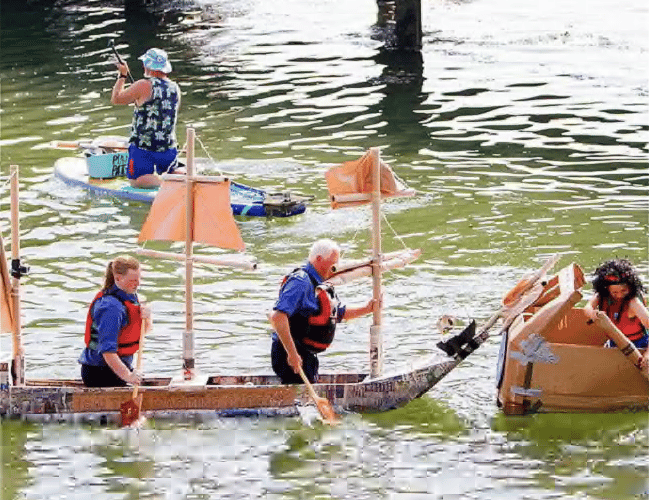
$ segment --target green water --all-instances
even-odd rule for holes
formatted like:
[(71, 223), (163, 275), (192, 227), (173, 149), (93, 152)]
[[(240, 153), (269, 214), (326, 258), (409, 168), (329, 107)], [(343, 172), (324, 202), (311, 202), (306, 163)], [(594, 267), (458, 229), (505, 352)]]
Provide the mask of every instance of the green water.
[[(647, 6), (633, 0), (532, 4), (487, 0), (424, 4), (424, 49), (420, 57), (386, 53), (372, 35), (377, 12), (374, 0), (356, 0), (342, 10), (337, 2), (205, 1), (203, 21), (194, 24), (180, 16), (146, 16), (111, 2), (3, 2), (0, 12), (0, 186), (2, 235), (8, 240), (8, 166), (20, 165), (22, 255), (32, 269), (21, 285), (27, 372), (32, 377), (75, 377), (87, 305), (99, 286), (108, 259), (132, 251), (149, 207), (137, 203), (92, 197), (51, 177), (54, 160), (68, 153), (46, 147), (50, 141), (127, 134), (132, 110), (109, 105), (115, 74), (107, 44), (112, 38), (137, 78), (142, 74), (136, 58), (152, 45), (168, 50), (183, 97), (178, 134), (183, 143), (187, 126), (194, 127), (201, 142), (197, 155), (211, 157), (239, 181), (256, 186), (294, 190), (315, 196), (306, 213), (286, 220), (239, 219), (238, 223), (249, 253), (259, 260), (259, 270), (252, 273), (196, 265), (194, 297), (197, 365), (210, 373), (270, 372), (266, 311), (272, 307), (282, 276), (303, 260), (313, 239), (330, 236), (343, 244), (343, 258), (361, 258), (368, 248), (370, 215), (366, 208), (330, 211), (323, 174), (328, 165), (357, 157), (373, 146), (418, 195), (385, 204), (383, 251), (421, 247), (423, 256), (410, 267), (385, 275), (384, 351), (386, 371), (408, 367), (436, 349), (435, 320), (444, 313), (483, 321), (499, 308), (501, 297), (527, 272), (553, 253), (561, 254), (560, 267), (576, 261), (587, 273), (612, 256), (629, 257), (649, 282), (647, 167)], [(2, 421), (2, 498), (189, 499), (207, 498), (322, 499), (463, 499), (646, 498), (649, 493), (649, 423), (647, 413), (608, 415), (539, 415), (529, 418), (505, 418), (495, 406), (495, 370), (499, 340), (494, 338), (421, 399), (401, 409), (379, 415), (346, 415), (341, 428), (329, 429), (293, 418), (219, 419), (203, 422), (155, 422), (139, 435), (85, 425)], [(141, 291), (152, 305), (155, 322), (144, 361), (145, 373), (175, 375), (180, 366), (184, 311), (184, 270), (175, 263), (146, 260)], [(366, 370), (369, 318), (346, 324), (321, 360), (322, 371)], [(358, 303), (370, 296), (369, 283), (361, 281), (338, 290), (345, 303)], [(2, 336), (1, 351), (10, 350), (10, 337)], [(148, 243), (147, 248), (169, 249), (164, 243)]]

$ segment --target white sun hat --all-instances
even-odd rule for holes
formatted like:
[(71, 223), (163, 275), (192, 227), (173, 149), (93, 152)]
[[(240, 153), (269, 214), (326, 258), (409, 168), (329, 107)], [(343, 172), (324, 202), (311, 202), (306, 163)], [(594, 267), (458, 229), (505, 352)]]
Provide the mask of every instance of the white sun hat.
[(164, 50), (156, 48), (152, 48), (138, 58), (143, 61), (144, 68), (160, 71), (165, 73), (169, 73), (172, 71), (172, 67), (168, 59), (168, 55)]

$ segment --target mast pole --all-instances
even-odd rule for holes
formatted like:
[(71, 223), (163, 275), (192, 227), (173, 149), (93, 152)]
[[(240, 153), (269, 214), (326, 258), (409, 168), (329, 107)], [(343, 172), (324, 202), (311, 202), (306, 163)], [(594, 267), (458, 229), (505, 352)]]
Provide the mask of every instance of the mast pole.
[(380, 152), (378, 148), (371, 148), (371, 154), (373, 162), (372, 189), (372, 267), (373, 289), (373, 298), (375, 301), (375, 306), (373, 312), (373, 323), (370, 329), (370, 377), (374, 378), (380, 376), (382, 372), (383, 358), (381, 325), (382, 313), (380, 304), (381, 294), (381, 223), (380, 219), (381, 199), (381, 183), (380, 160)]
[(183, 339), (183, 376), (185, 380), (192, 380), (194, 376), (195, 361), (194, 356), (193, 311), (193, 241), (194, 199), (193, 195), (194, 179), (194, 153), (195, 133), (194, 129), (187, 127), (186, 172), (186, 212), (185, 227), (186, 231), (185, 252), (185, 279), (186, 291), (185, 295), (186, 305), (186, 327)]
[(11, 184), (10, 182), (11, 198), (11, 228), (12, 236), (11, 243), (12, 261), (11, 265), (12, 283), (11, 295), (13, 304), (13, 353), (14, 385), (21, 386), (25, 384), (25, 368), (24, 351), (22, 343), (22, 339), (20, 305), (20, 277), (21, 273), (20, 256), (19, 221), (19, 188), (18, 165), (11, 165), (10, 170)]

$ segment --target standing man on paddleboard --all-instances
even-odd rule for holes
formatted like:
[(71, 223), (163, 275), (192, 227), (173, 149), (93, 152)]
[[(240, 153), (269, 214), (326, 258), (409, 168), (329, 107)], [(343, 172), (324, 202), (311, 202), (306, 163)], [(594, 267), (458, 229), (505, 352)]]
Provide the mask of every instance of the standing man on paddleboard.
[(312, 246), (307, 264), (286, 276), (280, 290), (279, 297), (269, 317), (273, 328), (271, 354), (272, 368), (284, 384), (292, 384), (303, 383), (298, 373), (301, 365), (310, 383), (317, 382), (319, 364), (317, 353), (324, 351), (333, 341), (336, 323), (345, 320), (350, 320), (371, 313), (374, 307), (374, 300), (370, 300), (366, 305), (353, 308), (340, 305), (332, 287), (322, 283), (332, 276), (340, 254), (339, 246), (333, 241), (328, 239), (322, 239), (315, 242)]
[(151, 317), (149, 308), (140, 304), (136, 293), (140, 282), (140, 265), (138, 260), (129, 256), (120, 256), (111, 261), (107, 267), (104, 285), (90, 305), (86, 322), (85, 347), (79, 359), (81, 366), (81, 376), (86, 387), (108, 387), (132, 385), (140, 385), (141, 375), (133, 371), (132, 364), (133, 355), (139, 348), (143, 321), (148, 330), (151, 325)]
[(127, 170), (127, 175), (133, 187), (144, 188), (156, 187), (160, 185), (159, 177), (155, 173), (160, 174), (174, 171), (177, 166), (177, 148), (176, 131), (177, 115), (181, 97), (178, 85), (167, 77), (172, 68), (165, 50), (152, 48), (139, 58), (144, 64), (144, 77), (125, 88), (125, 82), (130, 72), (125, 61), (117, 61), (118, 76), (112, 91), (111, 103), (119, 105), (136, 104), (132, 122)]

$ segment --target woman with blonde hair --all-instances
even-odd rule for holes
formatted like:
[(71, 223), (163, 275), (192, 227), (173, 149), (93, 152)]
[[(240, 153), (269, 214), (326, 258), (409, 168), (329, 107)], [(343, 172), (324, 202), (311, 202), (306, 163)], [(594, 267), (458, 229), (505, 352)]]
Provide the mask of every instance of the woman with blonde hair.
[(139, 348), (140, 335), (142, 330), (142, 321), (146, 322), (147, 329), (150, 328), (150, 313), (148, 308), (140, 306), (136, 292), (140, 283), (140, 265), (137, 259), (129, 256), (118, 256), (107, 265), (104, 285), (90, 304), (86, 322), (85, 339), (85, 347), (79, 359), (82, 379), (86, 387), (110, 387), (114, 386), (137, 385), (141, 382), (141, 375), (133, 371), (132, 365), (133, 355)]

